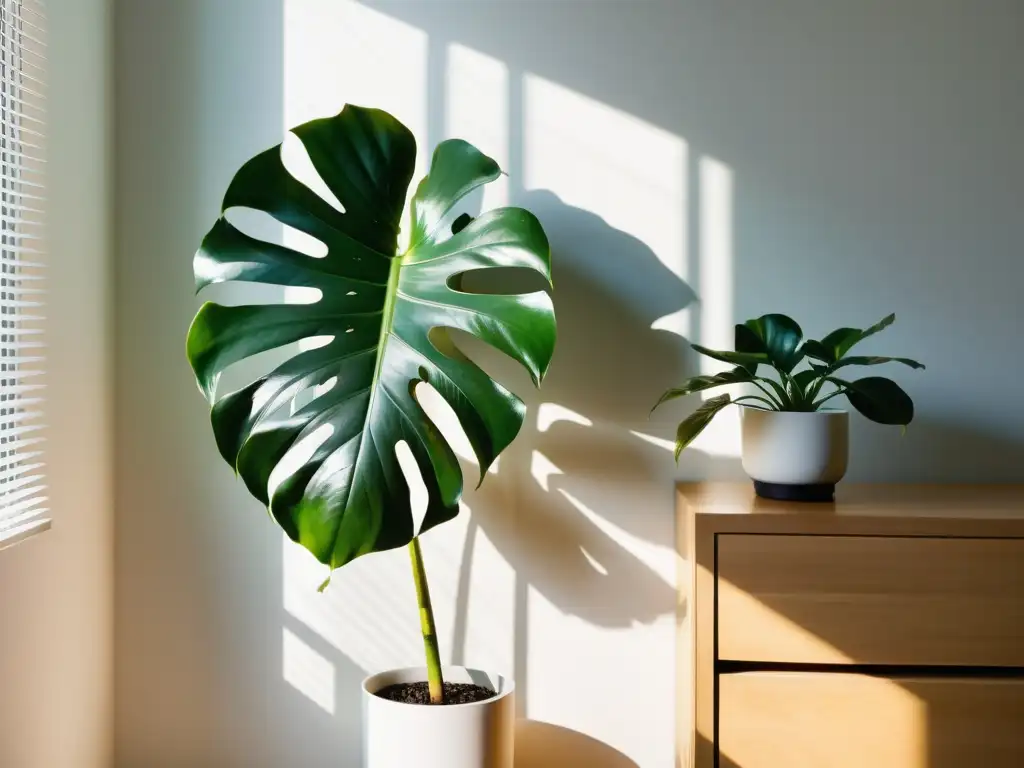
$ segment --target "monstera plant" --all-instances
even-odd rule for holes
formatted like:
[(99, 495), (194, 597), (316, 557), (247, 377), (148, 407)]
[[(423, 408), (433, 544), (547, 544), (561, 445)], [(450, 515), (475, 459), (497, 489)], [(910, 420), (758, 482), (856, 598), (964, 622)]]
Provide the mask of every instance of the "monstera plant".
[[(188, 332), (187, 353), (199, 387), (210, 403), (213, 431), (219, 452), (289, 536), (334, 571), (362, 555), (409, 545), (426, 649), (430, 701), (440, 703), (446, 694), (418, 535), (456, 516), (464, 481), (456, 455), (419, 403), (416, 387), (422, 382), (432, 386), (455, 412), (478, 460), (481, 480), (495, 459), (516, 437), (524, 418), (524, 403), (470, 360), (457, 346), (452, 330), (468, 333), (522, 364), (538, 386), (551, 362), (557, 330), (549, 293), (487, 294), (468, 291), (462, 280), (468, 272), (514, 267), (539, 273), (550, 284), (549, 244), (538, 218), (521, 208), (500, 208), (478, 216), (454, 215), (460, 199), (502, 174), (496, 162), (462, 139), (440, 142), (403, 218), (417, 147), (412, 133), (387, 112), (348, 105), (338, 115), (305, 123), (292, 130), (342, 211), (286, 171), (278, 145), (253, 157), (235, 174), (223, 199), (222, 212), (193, 258), (196, 289), (227, 281), (318, 289), (320, 299), (310, 304), (202, 305)], [(326, 256), (318, 258), (244, 234), (222, 215), (233, 208), (256, 209), (326, 245)], [(234, 392), (217, 391), (221, 372), (236, 362), (289, 344), (292, 355), (275, 369)], [(408, 486), (395, 452), (400, 442), (407, 444), (427, 488), (427, 506), (419, 531), (415, 528)], [(287, 461), (300, 442), (328, 433), (303, 462)], [(310, 337), (329, 337), (329, 343), (299, 352), (294, 344)], [(319, 387), (313, 400), (295, 409), (296, 396)], [(403, 219), (407, 220), (407, 244), (398, 248)]]

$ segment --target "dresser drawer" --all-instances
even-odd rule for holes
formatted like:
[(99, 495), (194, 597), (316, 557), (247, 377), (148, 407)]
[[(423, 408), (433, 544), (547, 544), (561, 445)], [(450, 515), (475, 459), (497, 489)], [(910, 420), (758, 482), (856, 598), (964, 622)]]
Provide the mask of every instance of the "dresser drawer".
[(838, 664), (945, 665), (1024, 667), (1024, 539), (1013, 539), (725, 534), (717, 537), (717, 626), (718, 658), (724, 660)]
[(971, 765), (987, 768), (1018, 768), (1024, 764), (1024, 680), (880, 678), (852, 674), (752, 672), (720, 676), (719, 745), (720, 768), (964, 768)]

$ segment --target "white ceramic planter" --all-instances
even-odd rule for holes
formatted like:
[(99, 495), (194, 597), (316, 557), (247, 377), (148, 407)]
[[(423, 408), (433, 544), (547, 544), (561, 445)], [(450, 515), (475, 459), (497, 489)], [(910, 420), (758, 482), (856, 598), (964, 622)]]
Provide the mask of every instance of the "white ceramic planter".
[(845, 474), (848, 462), (849, 428), (849, 413), (839, 410), (825, 410), (814, 412), (775, 412), (743, 407), (741, 411), (742, 437), (742, 467), (755, 483), (758, 495), (776, 499), (815, 501), (833, 500), (835, 485)]
[(426, 681), (426, 668), (397, 669), (368, 677), (363, 683), (363, 768), (513, 768), (513, 748), (515, 720), (514, 683), (502, 676), (463, 667), (442, 667), (445, 681), (456, 683), (473, 683), (492, 688), (498, 695), (485, 701), (467, 704), (435, 706), (407, 704), (383, 699), (373, 694), (389, 685)]

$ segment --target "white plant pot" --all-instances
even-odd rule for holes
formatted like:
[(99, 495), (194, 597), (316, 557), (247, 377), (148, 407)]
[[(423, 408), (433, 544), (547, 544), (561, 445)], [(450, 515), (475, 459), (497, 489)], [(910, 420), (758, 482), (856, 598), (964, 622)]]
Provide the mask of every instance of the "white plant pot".
[(765, 498), (806, 501), (831, 501), (834, 497), (835, 485), (845, 474), (848, 462), (849, 444), (849, 413), (841, 410), (825, 410), (814, 412), (776, 412), (743, 407), (741, 411), (742, 437), (742, 467), (754, 482), (757, 494)]
[(374, 693), (390, 685), (426, 681), (426, 668), (411, 668), (388, 671), (367, 678), (363, 683), (363, 768), (513, 768), (515, 710), (513, 681), (498, 675), (474, 669), (453, 666), (442, 668), (445, 682), (478, 684), (497, 691), (496, 697), (476, 703), (437, 706), (400, 703), (378, 697)]

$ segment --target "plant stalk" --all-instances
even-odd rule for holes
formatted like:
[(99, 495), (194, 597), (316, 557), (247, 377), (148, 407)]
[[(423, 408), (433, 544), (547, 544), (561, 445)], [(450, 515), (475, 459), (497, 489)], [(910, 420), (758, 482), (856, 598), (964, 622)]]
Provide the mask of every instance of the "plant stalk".
[(427, 666), (428, 686), (431, 704), (444, 704), (443, 680), (438, 641), (424, 563), (418, 537), (414, 537), (410, 542), (409, 549), (420, 617), (421, 631), (423, 636)]
[(814, 410), (818, 410), (822, 404), (835, 397), (846, 393), (847, 390), (843, 388), (838, 388), (837, 390), (824, 397), (823, 397), (816, 401), (813, 405)]
[(766, 395), (767, 399), (774, 409), (782, 411), (784, 407), (781, 401), (777, 397), (773, 396), (772, 392), (764, 386), (761, 382), (753, 378), (752, 383)]

